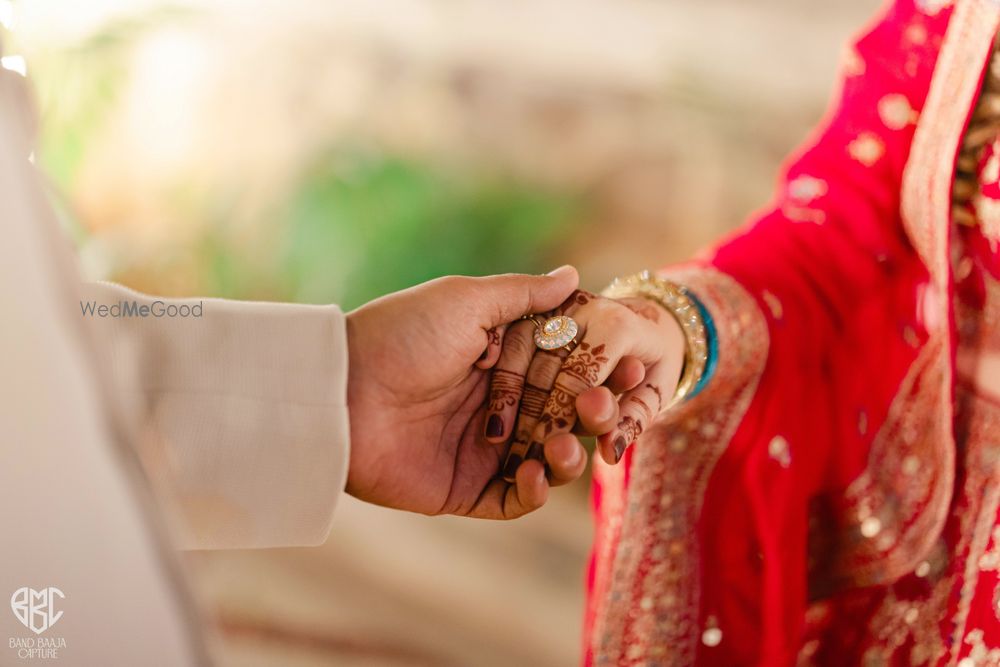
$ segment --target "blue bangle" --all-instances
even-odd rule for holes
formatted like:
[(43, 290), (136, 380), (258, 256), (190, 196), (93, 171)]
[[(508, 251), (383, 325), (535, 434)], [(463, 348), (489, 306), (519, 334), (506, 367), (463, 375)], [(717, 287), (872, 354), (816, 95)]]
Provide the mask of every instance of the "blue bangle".
[(688, 289), (687, 294), (696, 306), (702, 319), (705, 329), (707, 348), (707, 357), (703, 373), (700, 379), (686, 399), (689, 400), (701, 392), (712, 377), (718, 364), (718, 341), (717, 330), (711, 315), (699, 298)]

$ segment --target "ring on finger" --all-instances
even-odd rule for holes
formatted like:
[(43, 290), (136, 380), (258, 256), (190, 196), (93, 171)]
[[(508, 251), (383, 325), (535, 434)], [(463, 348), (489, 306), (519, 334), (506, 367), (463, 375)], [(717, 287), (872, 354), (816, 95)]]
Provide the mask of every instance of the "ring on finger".
[(537, 315), (533, 314), (528, 314), (521, 316), (520, 320), (524, 320), (532, 322), (537, 328), (543, 325), (539, 320)]
[(576, 336), (579, 331), (578, 323), (567, 315), (558, 315), (547, 319), (541, 326), (535, 321), (536, 329), (534, 335), (534, 342), (539, 349), (551, 351), (577, 344)]

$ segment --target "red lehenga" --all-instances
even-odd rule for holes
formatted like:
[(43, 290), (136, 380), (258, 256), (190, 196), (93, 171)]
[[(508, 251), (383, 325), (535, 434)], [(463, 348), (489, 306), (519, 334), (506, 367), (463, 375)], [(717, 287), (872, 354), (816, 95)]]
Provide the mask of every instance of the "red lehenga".
[(956, 371), (956, 358), (1000, 350), (1000, 160), (994, 143), (980, 165), (979, 227), (957, 229), (950, 214), (956, 153), (986, 73), (1000, 16), (1000, 4), (991, 0), (895, 1), (849, 51), (839, 98), (818, 136), (788, 166), (773, 207), (699, 262), (665, 272), (692, 289), (712, 315), (718, 329), (719, 365), (705, 391), (659, 420), (617, 466), (596, 465), (594, 493), (597, 531), (589, 584), (584, 662), (596, 665), (1000, 665), (1000, 522), (1000, 404), (980, 393)]

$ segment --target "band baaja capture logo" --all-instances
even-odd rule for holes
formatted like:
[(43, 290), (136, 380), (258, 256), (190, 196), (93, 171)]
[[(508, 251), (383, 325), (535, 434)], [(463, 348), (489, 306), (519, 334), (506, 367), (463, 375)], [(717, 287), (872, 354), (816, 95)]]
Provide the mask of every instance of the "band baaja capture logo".
[[(40, 635), (55, 625), (63, 617), (63, 611), (58, 609), (60, 601), (65, 599), (65, 595), (59, 588), (49, 587), (38, 590), (28, 587), (23, 587), (15, 590), (10, 599), (10, 604), (13, 614), (22, 624), (36, 635)], [(65, 638), (48, 638), (38, 637), (10, 637), (9, 648), (15, 650), (19, 659), (59, 659), (59, 649), (66, 649)]]

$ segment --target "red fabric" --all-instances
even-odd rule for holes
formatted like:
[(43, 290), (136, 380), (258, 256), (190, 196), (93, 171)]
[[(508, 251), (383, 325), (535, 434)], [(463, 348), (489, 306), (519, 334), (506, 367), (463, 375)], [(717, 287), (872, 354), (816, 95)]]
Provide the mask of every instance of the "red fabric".
[[(903, 0), (892, 3), (853, 46), (839, 92), (820, 130), (785, 167), (774, 202), (747, 227), (715, 248), (706, 263), (736, 279), (756, 300), (767, 319), (770, 338), (766, 365), (751, 405), (711, 475), (698, 525), (700, 548), (700, 620), (716, 620), (726, 639), (714, 647), (699, 643), (697, 665), (792, 665), (807, 641), (822, 638), (811, 658), (818, 665), (860, 664), (872, 638), (866, 624), (888, 595), (901, 594), (890, 586), (844, 592), (831, 599), (824, 622), (807, 627), (809, 600), (807, 550), (809, 510), (816, 496), (842, 493), (868, 465), (870, 444), (928, 334), (922, 300), (929, 275), (905, 234), (900, 213), (900, 191), (917, 117), (925, 101), (951, 10), (928, 13)], [(1000, 640), (993, 605), (994, 571), (977, 600), (972, 616), (989, 625), (989, 637)], [(777, 435), (790, 442), (790, 463), (777, 466), (767, 444)], [(590, 602), (586, 621), (585, 664), (593, 663), (592, 634), (597, 606)], [(598, 522), (610, 519), (601, 512), (603, 490), (597, 482), (593, 494)], [(903, 650), (898, 664), (917, 660)], [(592, 590), (595, 575), (592, 563), (587, 583)], [(622, 465), (631, 466), (631, 451)]]
[[(772, 292), (783, 306), (783, 319), (770, 321), (770, 356), (753, 405), (713, 474), (703, 511), (704, 550), (720, 560), (704, 563), (703, 596), (718, 601), (718, 612), (737, 639), (725, 642), (725, 649), (703, 652), (705, 665), (784, 664), (798, 649), (802, 637), (806, 599), (806, 536), (808, 500), (820, 489), (845, 488), (864, 468), (874, 427), (863, 437), (856, 428), (862, 411), (873, 426), (882, 422), (901, 380), (915, 356), (916, 346), (900, 334), (908, 325), (923, 344), (925, 332), (917, 311), (917, 286), (927, 281), (927, 273), (905, 235), (899, 211), (902, 176), (915, 125), (890, 131), (879, 117), (879, 101), (888, 94), (902, 94), (916, 111), (923, 107), (947, 15), (932, 19), (917, 13), (909, 2), (899, 2), (855, 45), (865, 71), (846, 78), (823, 131), (787, 168), (776, 207), (763, 215), (745, 234), (719, 247), (711, 263), (734, 277), (753, 294)], [(790, 221), (788, 183), (803, 175), (825, 180), (828, 191), (809, 204), (824, 216), (821, 224)], [(792, 474), (777, 474), (759, 443), (768, 441), (775, 432), (800, 445), (793, 453)], [(850, 146), (867, 136), (882, 144), (885, 153), (869, 166), (851, 156)], [(745, 551), (754, 547), (763, 553), (764, 570), (749, 569)], [(928, 33), (924, 44), (915, 44), (908, 35), (916, 24)], [(743, 507), (750, 507), (752, 523), (748, 522)]]

